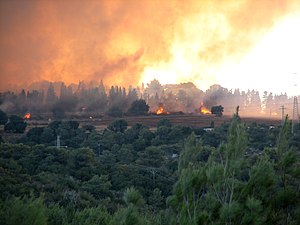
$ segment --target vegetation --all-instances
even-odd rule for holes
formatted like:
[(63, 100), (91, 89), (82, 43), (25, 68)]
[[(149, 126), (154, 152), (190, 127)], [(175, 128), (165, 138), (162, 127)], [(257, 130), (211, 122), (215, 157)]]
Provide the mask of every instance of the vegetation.
[(6, 132), (13, 133), (24, 133), (25, 130), (27, 125), (23, 118), (15, 115), (11, 115), (13, 116), (10, 116), (8, 122), (5, 124), (4, 129)]
[[(105, 224), (109, 225), (130, 224), (176, 225), (185, 224), (300, 224), (300, 198), (299, 193), (300, 177), (299, 160), (300, 130), (298, 126), (291, 135), (291, 126), (287, 118), (282, 128), (253, 124), (247, 127), (241, 122), (237, 111), (231, 122), (208, 132), (198, 128), (174, 126), (166, 119), (160, 121), (155, 132), (140, 124), (128, 128), (126, 120), (117, 120), (110, 124), (103, 132), (97, 132), (93, 126), (81, 126), (77, 121), (54, 121), (47, 126), (33, 128), (15, 143), (0, 143), (0, 224)], [(55, 147), (58, 134), (61, 139), (61, 148)]]
[(137, 116), (140, 115), (146, 115), (148, 113), (149, 109), (149, 107), (145, 101), (146, 100), (141, 99), (140, 100), (136, 100), (133, 102), (128, 110), (128, 114), (131, 115)]
[(5, 125), (7, 123), (8, 119), (7, 114), (3, 111), (0, 109), (0, 125)]
[(217, 116), (222, 116), (224, 111), (224, 107), (220, 105), (218, 106), (212, 106), (211, 111), (211, 113), (216, 115)]

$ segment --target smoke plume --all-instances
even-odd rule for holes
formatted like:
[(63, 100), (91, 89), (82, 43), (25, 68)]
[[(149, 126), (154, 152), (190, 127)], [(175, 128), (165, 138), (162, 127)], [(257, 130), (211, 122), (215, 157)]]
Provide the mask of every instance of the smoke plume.
[(204, 82), (214, 77), (206, 78), (214, 74), (212, 68), (217, 67), (220, 62), (232, 58), (242, 57), (255, 43), (268, 30), (281, 18), (300, 9), (297, 0), (262, 0), (258, 1), (248, 0), (210, 0), (167, 1), (151, 0), (114, 0), (62, 0), (58, 1), (46, 0), (0, 0), (0, 90), (6, 89), (10, 85), (26, 83), (43, 80), (56, 81), (63, 81), (67, 83), (77, 82), (81, 80), (102, 80), (110, 84), (116, 84), (126, 86), (133, 85), (156, 76), (162, 81), (171, 81), (167, 75), (168, 71), (174, 76), (174, 82), (199, 80)]

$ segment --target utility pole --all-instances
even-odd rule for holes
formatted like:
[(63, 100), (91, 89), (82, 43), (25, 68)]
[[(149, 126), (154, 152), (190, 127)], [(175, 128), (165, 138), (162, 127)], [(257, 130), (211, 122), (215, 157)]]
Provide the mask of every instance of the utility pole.
[[(297, 83), (296, 80), (294, 85), (295, 89), (293, 106), (293, 110), (292, 125), (292, 133), (294, 133), (295, 125), (299, 123), (299, 113), (298, 106), (297, 91)], [(296, 75), (297, 75), (297, 73), (293, 74)]]
[(97, 151), (98, 154), (98, 158), (100, 155), (101, 148), (100, 143), (96, 144), (98, 145), (98, 149), (97, 147), (98, 153)]
[(292, 125), (292, 133), (294, 133), (295, 125), (299, 123), (299, 114), (298, 105), (298, 101), (297, 96), (294, 96), (293, 108), (293, 112)]
[(61, 142), (60, 135), (57, 135), (56, 146), (54, 146), (58, 149), (63, 148), (67, 148), (68, 146), (61, 145)]
[(158, 172), (155, 168), (151, 167), (150, 170), (151, 175), (152, 173), (152, 178), (154, 186), (155, 186), (155, 174)]
[(61, 136), (57, 135), (57, 139), (56, 144), (57, 149), (60, 149), (61, 145), (60, 141), (60, 137)]
[(288, 109), (284, 107), (284, 106), (283, 104), (280, 108), (282, 113), (282, 127), (284, 125), (285, 117), (285, 112), (284, 114), (285, 109)]

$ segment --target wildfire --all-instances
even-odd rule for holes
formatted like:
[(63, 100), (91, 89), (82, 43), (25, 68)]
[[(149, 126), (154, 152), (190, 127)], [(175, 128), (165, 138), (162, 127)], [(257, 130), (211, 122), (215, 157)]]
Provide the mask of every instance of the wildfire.
[(156, 114), (158, 114), (158, 115), (163, 113), (164, 112), (164, 108), (160, 106), (158, 110), (157, 109)]
[(30, 113), (26, 113), (23, 118), (24, 119), (30, 119), (31, 118), (31, 114)]
[(157, 115), (164, 114), (169, 114), (164, 108), (163, 104), (159, 104), (159, 107), (157, 111), (156, 112)]
[(210, 110), (207, 109), (203, 104), (204, 103), (201, 103), (200, 108), (200, 113), (203, 114), (211, 114)]

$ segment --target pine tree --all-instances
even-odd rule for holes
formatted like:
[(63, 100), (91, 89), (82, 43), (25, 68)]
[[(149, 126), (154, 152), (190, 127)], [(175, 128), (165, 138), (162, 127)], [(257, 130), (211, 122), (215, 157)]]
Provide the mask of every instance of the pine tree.
[(299, 157), (299, 153), (296, 152), (294, 148), (289, 148), (289, 140), (291, 136), (291, 126), (290, 122), (286, 116), (285, 122), (282, 128), (278, 138), (278, 142), (277, 142), (275, 167), (277, 175), (279, 178), (278, 190), (273, 200), (274, 206), (274, 221), (280, 221), (281, 224), (292, 224), (296, 217), (296, 210), (300, 211), (299, 188), (300, 183), (299, 180), (300, 176)]

